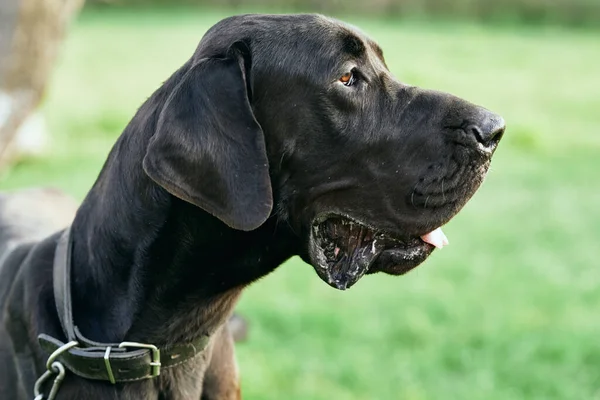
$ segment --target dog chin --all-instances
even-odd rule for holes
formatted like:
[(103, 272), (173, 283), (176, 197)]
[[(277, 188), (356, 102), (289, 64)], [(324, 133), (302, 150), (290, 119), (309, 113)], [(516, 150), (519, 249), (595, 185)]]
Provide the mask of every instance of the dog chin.
[(343, 290), (350, 288), (364, 275), (379, 272), (397, 275), (403, 274), (422, 263), (431, 254), (435, 247), (419, 237), (401, 239), (379, 231), (349, 218), (337, 216), (330, 216), (324, 219), (315, 221), (312, 225), (309, 243), (309, 259), (321, 279), (336, 289)]

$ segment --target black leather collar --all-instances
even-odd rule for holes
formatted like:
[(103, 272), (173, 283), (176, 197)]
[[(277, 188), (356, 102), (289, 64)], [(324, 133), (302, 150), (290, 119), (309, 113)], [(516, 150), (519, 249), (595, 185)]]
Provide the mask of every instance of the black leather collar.
[(163, 368), (169, 368), (187, 361), (194, 357), (205, 349), (210, 340), (210, 335), (204, 335), (192, 343), (160, 349), (150, 344), (129, 342), (115, 343), (101, 343), (90, 340), (80, 333), (73, 320), (70, 282), (72, 242), (69, 227), (63, 233), (58, 243), (55, 255), (53, 270), (53, 280), (55, 301), (61, 325), (68, 342), (66, 344), (46, 334), (40, 334), (38, 338), (41, 348), (50, 354), (47, 365), (50, 371), (50, 365), (57, 361), (63, 364), (68, 370), (77, 375), (87, 379), (108, 381), (112, 383), (137, 381), (157, 377)]

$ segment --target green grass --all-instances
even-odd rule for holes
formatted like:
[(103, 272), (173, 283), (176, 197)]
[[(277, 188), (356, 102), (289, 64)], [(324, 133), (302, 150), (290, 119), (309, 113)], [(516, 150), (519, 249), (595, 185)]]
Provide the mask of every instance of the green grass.
[[(246, 399), (475, 399), (498, 400), (527, 399), (600, 399), (600, 164), (600, 54), (597, 32), (520, 28), (493, 28), (474, 25), (400, 23), (352, 18), (360, 26), (382, 44), (390, 69), (401, 79), (416, 85), (449, 91), (495, 110), (507, 119), (508, 129), (485, 185), (459, 216), (445, 227), (452, 244), (405, 277), (367, 277), (349, 291), (340, 293), (326, 286), (307, 265), (295, 258), (250, 288), (241, 299), (240, 310), (251, 322), (250, 341), (237, 346)], [(51, 156), (21, 162), (2, 178), (1, 189), (44, 184), (56, 185), (81, 198), (92, 184), (114, 140), (135, 111), (157, 86), (190, 56), (204, 31), (226, 13), (178, 10), (168, 11), (87, 11), (72, 29), (43, 108), (56, 139)]]

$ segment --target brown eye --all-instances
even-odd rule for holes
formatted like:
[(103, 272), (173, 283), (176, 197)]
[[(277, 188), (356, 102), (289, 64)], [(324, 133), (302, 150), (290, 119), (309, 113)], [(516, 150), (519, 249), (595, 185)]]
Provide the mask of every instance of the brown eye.
[(339, 81), (343, 83), (344, 85), (349, 86), (353, 85), (355, 81), (355, 78), (353, 73), (352, 72), (348, 72), (346, 73), (340, 77)]

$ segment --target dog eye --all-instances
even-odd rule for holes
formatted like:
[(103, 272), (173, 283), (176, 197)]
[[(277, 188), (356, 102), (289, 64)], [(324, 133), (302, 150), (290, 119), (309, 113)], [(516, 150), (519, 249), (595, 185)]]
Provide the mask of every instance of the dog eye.
[(341, 82), (346, 86), (352, 86), (355, 82), (356, 80), (353, 72), (351, 71), (350, 71), (341, 76), (339, 80)]

